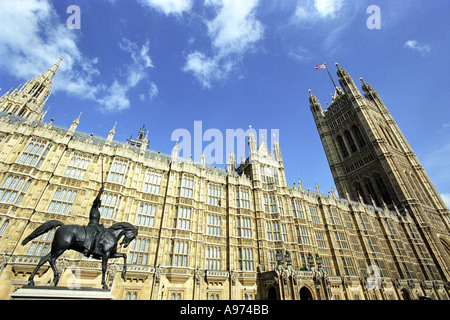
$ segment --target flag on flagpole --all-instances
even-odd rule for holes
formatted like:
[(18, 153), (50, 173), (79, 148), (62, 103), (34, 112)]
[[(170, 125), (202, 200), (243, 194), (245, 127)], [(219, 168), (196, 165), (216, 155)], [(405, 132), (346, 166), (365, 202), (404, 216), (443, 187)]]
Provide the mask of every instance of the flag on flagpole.
[(321, 64), (323, 65), (316, 65), (315, 68), (317, 70), (322, 69), (326, 69), (326, 68), (325, 64)]

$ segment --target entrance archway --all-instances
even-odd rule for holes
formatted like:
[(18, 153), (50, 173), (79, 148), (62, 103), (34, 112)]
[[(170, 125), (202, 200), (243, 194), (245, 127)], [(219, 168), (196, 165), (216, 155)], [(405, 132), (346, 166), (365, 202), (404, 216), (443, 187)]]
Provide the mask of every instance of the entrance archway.
[(275, 287), (271, 287), (268, 291), (268, 294), (267, 299), (270, 300), (277, 300), (277, 295)]
[(300, 300), (313, 300), (312, 294), (310, 290), (306, 287), (302, 287), (300, 290)]
[(407, 289), (403, 288), (401, 291), (402, 296), (404, 300), (411, 300), (410, 294), (409, 293)]

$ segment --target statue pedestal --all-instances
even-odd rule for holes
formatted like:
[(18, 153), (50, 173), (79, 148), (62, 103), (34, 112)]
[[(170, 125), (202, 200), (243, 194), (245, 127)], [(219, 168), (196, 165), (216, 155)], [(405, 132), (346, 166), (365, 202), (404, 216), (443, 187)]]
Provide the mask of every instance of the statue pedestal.
[(109, 290), (99, 289), (86, 288), (80, 289), (70, 289), (66, 287), (42, 286), (37, 286), (33, 287), (27, 286), (18, 289), (14, 292), (10, 294), (11, 300), (110, 300), (114, 299), (114, 298)]

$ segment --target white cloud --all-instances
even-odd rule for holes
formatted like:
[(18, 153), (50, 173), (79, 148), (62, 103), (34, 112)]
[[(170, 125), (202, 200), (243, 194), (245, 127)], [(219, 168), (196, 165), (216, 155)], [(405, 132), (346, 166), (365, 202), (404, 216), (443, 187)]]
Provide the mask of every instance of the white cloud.
[(209, 88), (213, 81), (226, 78), (229, 74), (242, 59), (245, 53), (252, 49), (257, 42), (263, 37), (264, 28), (260, 21), (256, 20), (255, 15), (255, 10), (258, 5), (258, 0), (248, 0), (244, 1), (238, 0), (206, 0), (205, 5), (214, 9), (217, 14), (213, 20), (205, 21), (208, 29), (208, 35), (211, 39), (212, 51), (212, 55), (210, 56), (198, 51), (189, 54), (186, 58), (186, 63), (183, 69), (186, 72), (192, 72), (197, 79), (204, 87)]
[(123, 66), (126, 70), (124, 77), (126, 78), (125, 84), (114, 78), (111, 85), (95, 82), (95, 78), (101, 73), (97, 68), (98, 58), (88, 58), (79, 50), (77, 33), (67, 28), (65, 21), (61, 21), (50, 1), (46, 0), (0, 0), (0, 21), (2, 21), (2, 32), (0, 32), (0, 68), (11, 74), (23, 79), (29, 79), (44, 72), (64, 55), (64, 60), (61, 64), (53, 83), (53, 91), (61, 91), (87, 99), (98, 102), (101, 106), (102, 111), (108, 112), (126, 109), (130, 106), (127, 96), (128, 90), (134, 87), (146, 77), (146, 72), (153, 67), (149, 52), (149, 45), (147, 41), (142, 47), (125, 40), (120, 47), (131, 54), (132, 64)]
[(253, 44), (262, 38), (264, 29), (261, 23), (255, 19), (255, 9), (258, 4), (258, 0), (248, 0), (244, 1), (238, 0), (225, 0), (222, 2), (214, 2), (210, 1), (216, 8), (220, 10), (214, 20), (207, 22), (208, 32), (211, 39), (213, 39), (213, 47), (218, 50), (219, 56), (225, 56), (229, 54), (236, 53), (240, 54), (246, 51)]
[(188, 55), (186, 59), (187, 60), (185, 66), (183, 67), (183, 71), (188, 72), (192, 72), (199, 82), (206, 88), (211, 88), (211, 81), (217, 80), (223, 78), (223, 74), (216, 60), (212, 58), (207, 57), (202, 53), (197, 51)]
[(314, 20), (318, 20), (326, 18), (334, 19), (339, 13), (344, 3), (344, 0), (307, 0), (305, 1), (298, 1), (296, 9), (292, 20), (296, 23), (302, 23), (307, 22), (309, 23)]
[(180, 15), (187, 11), (190, 11), (192, 4), (192, 0), (138, 0), (143, 5), (152, 7), (157, 10), (167, 15), (173, 14), (176, 15)]
[(409, 40), (404, 43), (404, 47), (417, 51), (423, 55), (431, 51), (431, 47), (428, 45), (422, 45), (417, 42), (419, 41), (413, 40)]
[(97, 99), (98, 102), (103, 105), (102, 111), (106, 112), (119, 111), (129, 108), (130, 103), (127, 97), (127, 92), (129, 88), (120, 84), (115, 80), (112, 85), (108, 88), (106, 88), (106, 94), (101, 98)]
[(343, 4), (343, 0), (315, 0), (315, 7), (319, 15), (324, 18), (331, 17), (329, 18), (334, 18), (340, 10)]

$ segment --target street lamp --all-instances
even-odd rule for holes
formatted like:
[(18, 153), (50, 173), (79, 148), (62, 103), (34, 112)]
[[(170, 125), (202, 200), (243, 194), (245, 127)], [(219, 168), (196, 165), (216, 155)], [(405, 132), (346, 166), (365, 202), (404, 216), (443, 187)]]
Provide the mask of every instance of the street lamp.
[(314, 259), (311, 253), (309, 253), (307, 257), (308, 266), (309, 266), (311, 267), (309, 268), (314, 267)]
[(278, 267), (283, 266), (283, 254), (281, 250), (279, 248), (276, 253), (276, 258)]
[(290, 253), (287, 251), (286, 250), (285, 256), (285, 260), (288, 267), (290, 267), (292, 265), (292, 261)]
[(322, 257), (319, 256), (319, 254), (316, 254), (316, 262), (318, 266), (319, 271), (323, 270), (322, 269)]

